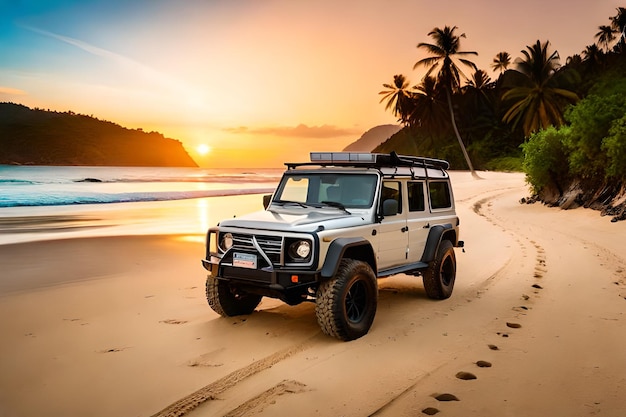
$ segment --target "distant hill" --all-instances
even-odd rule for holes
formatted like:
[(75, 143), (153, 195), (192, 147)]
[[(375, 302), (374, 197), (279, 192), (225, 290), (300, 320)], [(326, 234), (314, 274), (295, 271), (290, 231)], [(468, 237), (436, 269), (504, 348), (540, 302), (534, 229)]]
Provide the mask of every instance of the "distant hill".
[(20, 104), (8, 103), (0, 103), (0, 164), (108, 166), (151, 166), (174, 167), (196, 167), (197, 165), (185, 150), (181, 142), (173, 139), (166, 138), (158, 132), (145, 132), (140, 129), (128, 129), (114, 123), (71, 112), (55, 112), (29, 108)]
[(344, 151), (359, 152), (372, 152), (372, 150), (385, 141), (400, 130), (402, 126), (388, 124), (386, 125), (380, 125), (373, 128), (364, 133), (358, 140), (352, 143), (345, 148)]

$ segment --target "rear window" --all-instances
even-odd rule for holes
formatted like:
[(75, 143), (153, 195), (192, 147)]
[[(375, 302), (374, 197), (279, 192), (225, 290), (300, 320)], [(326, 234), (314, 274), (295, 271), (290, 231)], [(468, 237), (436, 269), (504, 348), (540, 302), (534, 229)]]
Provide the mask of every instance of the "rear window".
[(424, 211), (425, 209), (424, 199), (423, 182), (408, 182), (408, 191), (409, 211), (413, 212), (416, 211)]
[(451, 208), (452, 204), (449, 186), (448, 182), (440, 181), (442, 182), (429, 182), (429, 192), (431, 204), (431, 209), (440, 209)]

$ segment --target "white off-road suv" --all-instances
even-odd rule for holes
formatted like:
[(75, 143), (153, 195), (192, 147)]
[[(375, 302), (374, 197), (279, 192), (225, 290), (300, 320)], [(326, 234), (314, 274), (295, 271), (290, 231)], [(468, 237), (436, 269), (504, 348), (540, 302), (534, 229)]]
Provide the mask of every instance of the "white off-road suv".
[(447, 171), (449, 165), (446, 161), (428, 158), (366, 153), (311, 153), (311, 162), (286, 164), (287, 168), (273, 195), (264, 197), (266, 210), (223, 221), (208, 231), (203, 265), (209, 272), (206, 283), (206, 294), (209, 305), (222, 316), (233, 316), (252, 313), (263, 296), (277, 298), (292, 306), (305, 301), (315, 302), (317, 320), (324, 333), (346, 341), (361, 337), (369, 331), (376, 313), (378, 294), (377, 279), (400, 273), (423, 277), (423, 284), (428, 297), (435, 299), (446, 299), (452, 294), (456, 273), (455, 247), (463, 247), (463, 242), (459, 240), (459, 220), (456, 214), (452, 189)]

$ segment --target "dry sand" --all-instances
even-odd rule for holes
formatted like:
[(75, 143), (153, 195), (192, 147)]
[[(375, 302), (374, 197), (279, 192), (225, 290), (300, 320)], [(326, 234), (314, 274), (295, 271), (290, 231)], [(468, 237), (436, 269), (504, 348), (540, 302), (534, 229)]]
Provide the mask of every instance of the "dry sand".
[[(474, 180), (466, 173), (452, 173), (465, 250), (457, 249), (458, 273), (453, 297), (442, 302), (427, 299), (420, 279), (401, 275), (382, 280), (378, 313), (368, 336), (346, 344), (323, 335), (316, 324), (313, 303), (291, 307), (266, 298), (252, 316), (221, 319), (206, 305), (203, 292), (204, 272), (200, 265), (204, 244), (182, 236), (115, 237), (65, 240), (0, 246), (0, 416), (247, 416), (304, 415), (327, 416), (416, 416), (437, 412), (442, 416), (626, 416), (626, 222), (613, 223), (590, 210), (565, 211), (517, 202), (528, 193), (521, 174), (481, 173), (483, 180)], [(445, 393), (459, 401), (440, 401), (434, 397)]]

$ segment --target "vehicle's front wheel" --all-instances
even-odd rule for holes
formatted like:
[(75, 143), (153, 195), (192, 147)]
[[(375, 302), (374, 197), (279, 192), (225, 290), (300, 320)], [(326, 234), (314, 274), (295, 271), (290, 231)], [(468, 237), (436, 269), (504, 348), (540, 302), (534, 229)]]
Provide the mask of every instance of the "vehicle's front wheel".
[(235, 288), (230, 286), (227, 282), (221, 281), (210, 275), (206, 279), (206, 296), (209, 306), (217, 313), (224, 317), (251, 314), (261, 301), (262, 296), (254, 294), (239, 291)]
[(345, 341), (353, 340), (361, 337), (369, 331), (376, 314), (378, 294), (377, 280), (369, 264), (361, 261), (349, 259), (343, 259), (334, 277), (320, 284), (316, 297), (316, 314), (319, 325), (324, 333)]
[(456, 273), (456, 261), (453, 244), (448, 240), (443, 240), (440, 244), (434, 260), (429, 265), (427, 269), (423, 272), (423, 281), (426, 292), (429, 298), (436, 299), (446, 299), (450, 297), (453, 291)]

